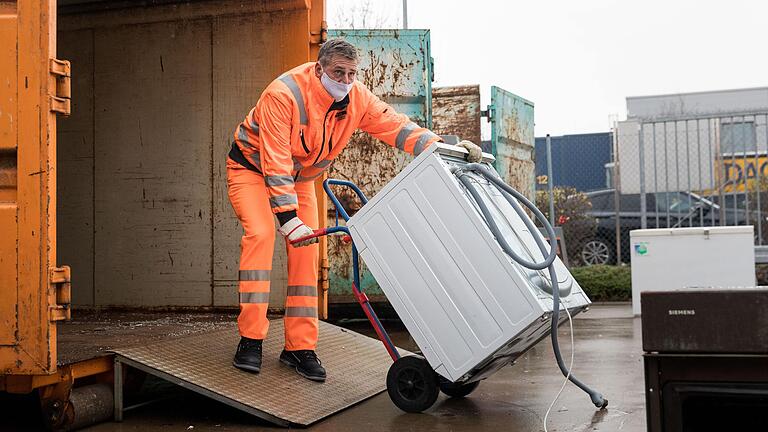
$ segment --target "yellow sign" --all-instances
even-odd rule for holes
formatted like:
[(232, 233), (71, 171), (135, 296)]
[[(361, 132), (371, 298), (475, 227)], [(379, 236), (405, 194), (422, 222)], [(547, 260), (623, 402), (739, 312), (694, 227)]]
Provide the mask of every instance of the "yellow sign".
[(737, 156), (733, 159), (725, 155), (721, 161), (725, 178), (724, 182), (726, 185), (723, 189), (724, 192), (744, 192), (746, 187), (750, 190), (754, 183), (755, 179), (764, 178), (768, 175), (768, 156), (764, 155), (750, 155), (745, 158)]

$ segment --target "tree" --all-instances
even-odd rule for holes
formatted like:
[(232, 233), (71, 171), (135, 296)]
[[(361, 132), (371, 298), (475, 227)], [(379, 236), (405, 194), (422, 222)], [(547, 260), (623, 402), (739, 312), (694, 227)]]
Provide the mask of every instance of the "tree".
[[(597, 226), (597, 220), (588, 214), (592, 207), (591, 203), (586, 195), (572, 187), (554, 187), (553, 192), (554, 199), (555, 221), (556, 225), (562, 227), (569, 256), (569, 261), (572, 265), (581, 263), (580, 252), (587, 241), (594, 237)], [(545, 215), (549, 220), (549, 195), (547, 190), (536, 191), (536, 205)]]
[(338, 0), (334, 2), (333, 12), (329, 15), (333, 17), (331, 25), (333, 28), (346, 29), (367, 29), (396, 28), (400, 28), (400, 19), (396, 13), (400, 10), (393, 6), (391, 1), (386, 2), (367, 0)]

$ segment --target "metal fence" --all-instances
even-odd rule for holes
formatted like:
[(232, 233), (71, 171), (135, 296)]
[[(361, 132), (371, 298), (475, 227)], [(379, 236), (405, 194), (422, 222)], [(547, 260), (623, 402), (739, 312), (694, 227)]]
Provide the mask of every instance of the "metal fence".
[(555, 223), (562, 226), (568, 243), (569, 260), (577, 265), (629, 263), (629, 232), (634, 229), (745, 225), (754, 225), (756, 246), (768, 243), (768, 120), (768, 112), (750, 112), (725, 115), (646, 120), (632, 119), (617, 123), (612, 131), (613, 149), (610, 163), (605, 164), (606, 185), (602, 190), (579, 190), (575, 188), (557, 187), (558, 169), (547, 173), (546, 179), (556, 185), (551, 195), (547, 190), (549, 185), (538, 184), (540, 206), (549, 207), (549, 201), (553, 201)]
[(610, 264), (616, 262), (615, 241), (611, 220), (615, 213), (612, 207), (614, 192), (610, 187), (610, 177), (613, 160), (613, 134), (603, 133), (536, 138), (536, 191), (537, 205), (555, 226), (562, 228), (562, 240), (566, 242), (567, 262), (572, 266), (595, 264)]

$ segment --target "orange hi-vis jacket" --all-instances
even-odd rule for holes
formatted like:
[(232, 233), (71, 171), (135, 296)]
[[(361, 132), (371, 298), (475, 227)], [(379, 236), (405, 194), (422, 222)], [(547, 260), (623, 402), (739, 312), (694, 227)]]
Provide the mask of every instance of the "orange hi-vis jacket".
[(294, 68), (269, 84), (254, 107), (234, 132), (234, 144), (251, 165), (263, 176), (267, 187), (271, 208), (274, 213), (294, 211), (299, 207), (294, 186), (295, 182), (311, 181), (319, 177), (346, 146), (353, 132), (359, 128), (390, 145), (412, 154), (417, 155), (431, 144), (441, 139), (436, 134), (411, 122), (406, 115), (398, 113), (390, 106), (371, 93), (362, 83), (355, 81), (352, 89), (344, 101), (336, 102), (328, 93), (314, 73), (315, 63), (311, 62)]

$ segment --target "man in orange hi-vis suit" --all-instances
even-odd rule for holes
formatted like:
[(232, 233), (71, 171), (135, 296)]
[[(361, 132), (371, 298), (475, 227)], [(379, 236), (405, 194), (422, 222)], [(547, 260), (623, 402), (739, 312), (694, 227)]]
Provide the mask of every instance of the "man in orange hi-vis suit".
[[(331, 39), (321, 46), (317, 62), (306, 63), (290, 70), (269, 84), (254, 107), (234, 132), (234, 140), (227, 163), (228, 194), (234, 210), (244, 229), (239, 267), (239, 292), (240, 312), (238, 323), (241, 339), (234, 357), (234, 367), (258, 374), (262, 361), (262, 341), (267, 336), (268, 324), (267, 316), (276, 216), (280, 227), (277, 231), (287, 240), (288, 287), (285, 308), (285, 347), (280, 356), (280, 362), (296, 369), (299, 374), (311, 380), (325, 381), (326, 373), (315, 353), (318, 336), (317, 304), (318, 252), (317, 239), (305, 240), (292, 246), (290, 242), (311, 234), (319, 225), (315, 192), (313, 181), (325, 171), (344, 148), (352, 134), (358, 128), (403, 151), (416, 155), (441, 138), (431, 131), (420, 127), (376, 97), (361, 83), (355, 80), (358, 63), (357, 50), (342, 39)], [(460, 145), (469, 150), (469, 161), (480, 161), (481, 148), (464, 140)]]

